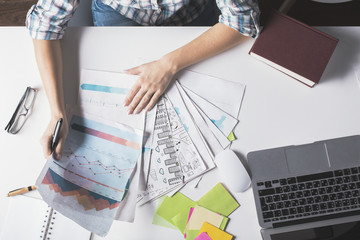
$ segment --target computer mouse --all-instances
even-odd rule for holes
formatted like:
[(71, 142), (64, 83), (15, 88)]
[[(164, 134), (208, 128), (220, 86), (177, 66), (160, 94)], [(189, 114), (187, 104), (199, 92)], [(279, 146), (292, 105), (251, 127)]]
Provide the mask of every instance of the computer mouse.
[(221, 175), (221, 177), (227, 187), (228, 186), (233, 192), (242, 192), (249, 188), (251, 181), (250, 177), (245, 167), (242, 162), (239, 158), (233, 151), (229, 149), (225, 149), (219, 153), (215, 156), (215, 163), (217, 166)]

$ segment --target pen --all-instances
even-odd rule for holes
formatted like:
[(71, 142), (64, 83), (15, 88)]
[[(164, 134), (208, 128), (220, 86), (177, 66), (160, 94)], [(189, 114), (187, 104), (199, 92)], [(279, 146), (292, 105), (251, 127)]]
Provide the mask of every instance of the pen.
[(55, 149), (56, 145), (58, 141), (59, 134), (62, 124), (63, 120), (61, 117), (57, 122), (57, 124), (56, 124), (52, 140), (51, 147), (51, 153), (53, 153)]
[(30, 187), (26, 187), (17, 189), (10, 191), (7, 195), (7, 197), (9, 197), (21, 194), (26, 193), (30, 191), (38, 189), (35, 187), (37, 186), (28, 186)]

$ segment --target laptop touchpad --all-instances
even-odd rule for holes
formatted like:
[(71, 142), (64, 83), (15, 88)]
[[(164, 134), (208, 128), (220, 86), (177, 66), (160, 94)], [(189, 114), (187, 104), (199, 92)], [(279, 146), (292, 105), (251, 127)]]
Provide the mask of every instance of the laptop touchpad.
[(286, 154), (288, 168), (291, 173), (303, 173), (310, 174), (313, 172), (317, 172), (320, 170), (327, 170), (331, 166), (330, 163), (325, 145), (322, 142), (317, 144), (312, 144), (300, 146), (296, 146), (285, 149), (285, 156)]

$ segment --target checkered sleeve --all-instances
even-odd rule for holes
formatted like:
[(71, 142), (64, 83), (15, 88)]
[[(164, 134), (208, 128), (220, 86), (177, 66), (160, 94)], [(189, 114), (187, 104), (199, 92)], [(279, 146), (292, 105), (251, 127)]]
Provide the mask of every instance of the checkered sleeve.
[(221, 13), (219, 17), (219, 22), (224, 24), (238, 31), (244, 35), (249, 36), (255, 38), (259, 35), (259, 18), (260, 12), (257, 0), (216, 0)]
[(31, 37), (35, 39), (48, 40), (54, 40), (62, 38), (68, 22), (74, 14), (75, 10), (79, 4), (79, 0), (39, 0), (36, 4), (31, 7), (27, 14), (26, 21), (26, 26), (30, 33)]

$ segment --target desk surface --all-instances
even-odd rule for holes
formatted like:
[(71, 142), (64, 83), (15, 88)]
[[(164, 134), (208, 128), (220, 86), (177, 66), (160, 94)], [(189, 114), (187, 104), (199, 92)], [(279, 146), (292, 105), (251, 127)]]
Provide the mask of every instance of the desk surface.
[[(232, 145), (232, 149), (244, 156), (250, 151), (286, 145), (307, 143), (323, 139), (360, 134), (360, 89), (355, 76), (354, 68), (360, 68), (360, 27), (328, 27), (319, 29), (341, 39), (319, 84), (311, 89), (249, 56), (247, 53), (254, 40), (249, 40), (245, 43), (217, 56), (192, 66), (191, 70), (225, 79), (244, 83), (247, 87), (235, 133), (238, 139)], [(34, 183), (45, 162), (39, 142), (42, 133), (49, 120), (49, 111), (47, 101), (34, 58), (32, 43), (25, 28), (2, 27), (0, 31), (0, 61), (2, 92), (0, 99), (1, 111), (0, 126), (5, 127), (23, 92), (28, 85), (39, 89), (38, 96), (31, 116), (19, 134), (13, 136), (1, 131), (0, 136), (0, 145), (2, 155), (0, 171), (0, 212), (5, 214), (9, 200), (5, 195), (9, 190)], [(142, 62), (156, 59), (193, 39), (207, 29), (202, 27), (177, 27), (171, 28), (159, 27), (115, 28), (109, 27), (101, 28), (88, 27), (84, 28), (69, 28), (63, 41), (64, 71), (66, 103), (76, 103), (79, 69), (84, 68), (117, 71), (137, 65)], [(135, 224), (115, 222), (106, 239), (147, 240), (183, 239), (180, 232), (151, 224), (155, 207), (155, 202), (137, 208)], [(233, 194), (242, 206), (231, 215), (227, 231), (241, 239), (261, 240), (251, 188), (243, 193)], [(220, 181), (216, 168), (206, 174), (197, 189), (184, 188), (182, 192), (194, 200), (198, 199)], [(5, 215), (0, 213), (0, 231), (4, 225)]]

